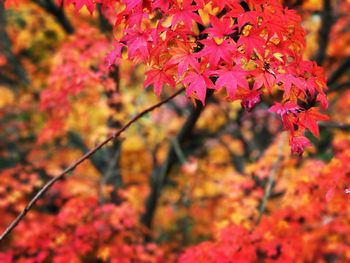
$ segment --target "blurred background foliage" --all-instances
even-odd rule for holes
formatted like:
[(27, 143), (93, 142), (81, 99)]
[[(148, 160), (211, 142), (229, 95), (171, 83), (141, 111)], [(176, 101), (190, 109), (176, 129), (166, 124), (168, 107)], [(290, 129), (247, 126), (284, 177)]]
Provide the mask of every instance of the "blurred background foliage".
[[(288, 7), (297, 9), (303, 20), (307, 43), (305, 57), (314, 59), (325, 68), (328, 79), (329, 110), (330, 122), (321, 123), (320, 141), (309, 135), (314, 144), (301, 158), (290, 155), (288, 142), (278, 119), (267, 112), (268, 104), (262, 103), (251, 112), (242, 111), (240, 103), (225, 101), (225, 94), (219, 92), (213, 95), (204, 109), (181, 96), (143, 118), (122, 135), (121, 139), (109, 144), (88, 161), (77, 167), (73, 175), (57, 183), (45, 196), (0, 248), (0, 262), (174, 262), (189, 247), (180, 259), (186, 262), (207, 262), (222, 249), (228, 253), (254, 253), (260, 261), (301, 262), (350, 262), (350, 218), (349, 197), (344, 191), (350, 184), (350, 113), (350, 0), (291, 0), (284, 3)], [(149, 90), (143, 90), (144, 70), (142, 66), (134, 67), (126, 60), (110, 69), (104, 59), (112, 48), (111, 29), (107, 18), (96, 12), (92, 15), (85, 9), (77, 15), (72, 8), (62, 9), (50, 0), (29, 0), (5, 11), (2, 2), (0, 8), (0, 227), (2, 231), (44, 183), (144, 108), (157, 102), (158, 98)], [(245, 262), (258, 260), (247, 256)], [(167, 90), (162, 96), (166, 97), (172, 90)]]

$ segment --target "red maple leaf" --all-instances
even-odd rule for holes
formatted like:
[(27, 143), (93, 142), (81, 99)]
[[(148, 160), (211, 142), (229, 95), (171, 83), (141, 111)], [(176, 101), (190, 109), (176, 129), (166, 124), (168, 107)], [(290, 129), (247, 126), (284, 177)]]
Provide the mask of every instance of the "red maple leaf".
[(157, 96), (160, 96), (161, 91), (164, 84), (168, 84), (172, 87), (175, 87), (176, 84), (172, 76), (166, 72), (167, 68), (163, 67), (165, 68), (159, 69), (153, 69), (146, 72), (146, 79), (143, 86), (147, 87), (153, 84), (154, 88), (154, 91)]
[(317, 109), (315, 108), (310, 108), (309, 110), (301, 112), (299, 118), (300, 125), (305, 126), (315, 137), (319, 138), (319, 128), (317, 122), (317, 121), (324, 120), (322, 121), (330, 119), (326, 115), (319, 113)]
[(195, 55), (192, 51), (192, 47), (188, 44), (180, 41), (177, 41), (177, 46), (173, 49), (170, 52), (172, 56), (170, 60), (168, 62), (169, 65), (174, 64), (178, 65), (178, 73), (181, 77), (189, 67), (190, 66), (198, 72), (199, 70), (199, 64), (198, 60)]
[(243, 8), (237, 8), (236, 6), (236, 8), (231, 11), (230, 11), (228, 15), (235, 17), (237, 17), (237, 21), (238, 27), (242, 30), (244, 26), (248, 24), (253, 26), (257, 26), (258, 24), (258, 17), (262, 15), (262, 12), (252, 11), (245, 12)]
[(265, 51), (266, 40), (260, 36), (261, 30), (262, 29), (256, 29), (252, 28), (247, 36), (241, 35), (237, 42), (237, 46), (243, 46), (244, 48), (244, 52), (247, 58), (250, 58), (254, 52), (256, 52), (261, 55), (264, 55)]
[(233, 32), (235, 27), (232, 26), (232, 18), (228, 17), (225, 17), (222, 19), (221, 20), (216, 17), (211, 15), (210, 18), (211, 27), (206, 29), (204, 32), (205, 33), (209, 33), (212, 37), (223, 38), (228, 35), (229, 35)]
[(323, 109), (327, 109), (328, 107), (328, 102), (326, 94), (322, 93), (319, 93), (317, 96), (316, 101), (320, 102), (321, 105)]

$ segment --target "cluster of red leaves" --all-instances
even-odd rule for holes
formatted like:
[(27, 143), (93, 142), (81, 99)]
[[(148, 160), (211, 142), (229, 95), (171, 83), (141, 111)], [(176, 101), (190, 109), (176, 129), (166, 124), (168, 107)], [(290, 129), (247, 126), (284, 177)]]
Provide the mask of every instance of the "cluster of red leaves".
[[(350, 150), (339, 148), (335, 157), (328, 165), (316, 160), (305, 160), (300, 168), (290, 160), (286, 160), (284, 169), (290, 173), (293, 168), (298, 175), (283, 189), (284, 194), (279, 205), (270, 206), (260, 223), (256, 226), (250, 222), (252, 215), (244, 215), (245, 211), (237, 211), (248, 218), (243, 224), (229, 225), (219, 230), (213, 230), (214, 241), (203, 242), (196, 246), (188, 248), (179, 258), (179, 262), (232, 262), (254, 262), (258, 260), (265, 262), (322, 262), (326, 259), (346, 262), (350, 260), (349, 250), (350, 244), (349, 207), (346, 195), (350, 180)], [(115, 262), (130, 262), (129, 259), (138, 262), (166, 262), (166, 255), (161, 248), (144, 242), (142, 231), (137, 222), (139, 215), (127, 198), (120, 205), (100, 204), (93, 196), (67, 196), (67, 184), (73, 177), (54, 188), (47, 200), (39, 205), (39, 211), (33, 211), (27, 219), (19, 225), (10, 241), (11, 246), (0, 254), (0, 262), (45, 262), (50, 259), (54, 262), (66, 262), (70, 260), (78, 262), (92, 259)], [(240, 184), (234, 183), (228, 195), (234, 195), (240, 192), (253, 193), (257, 186), (246, 175)], [(60, 199), (56, 196), (65, 199), (58, 213), (45, 212), (46, 202), (51, 199)], [(249, 201), (248, 196), (244, 195), (230, 199), (225, 196), (220, 207), (225, 203), (238, 202), (233, 200)], [(21, 184), (5, 181), (9, 188), (13, 186), (24, 192), (25, 183)], [(207, 217), (210, 212), (200, 213), (198, 209), (191, 214), (195, 220), (200, 220), (204, 213)], [(28, 172), (28, 174), (17, 175), (18, 178), (36, 178)], [(17, 171), (15, 169), (7, 171), (9, 177)], [(161, 216), (167, 220), (172, 217), (169, 213)], [(342, 144), (348, 144), (349, 138), (343, 140)], [(246, 209), (240, 203), (238, 209)], [(34, 186), (35, 180), (27, 182)], [(5, 189), (12, 193), (14, 189)], [(255, 193), (253, 199), (259, 197)], [(14, 207), (13, 203), (6, 207)], [(228, 211), (227, 219), (232, 211)], [(2, 175), (6, 179), (6, 172)], [(202, 199), (200, 207), (204, 204)], [(205, 205), (203, 209), (209, 210)]]
[[(162, 1), (127, 0), (119, 1), (103, 0), (94, 2), (90, 0), (73, 0), (64, 2), (68, 4), (73, 3), (78, 12), (84, 5), (93, 13), (95, 3), (101, 3), (103, 10), (117, 10), (115, 21), (115, 30), (120, 33), (116, 38), (114, 45), (115, 49), (108, 56), (109, 64), (118, 63), (125, 49), (128, 59), (136, 64), (143, 63), (149, 67), (146, 73), (145, 87), (153, 85), (155, 93), (159, 95), (164, 85), (172, 86), (183, 85), (187, 88), (186, 95), (200, 100), (204, 105), (208, 89), (226, 89), (229, 100), (240, 100), (243, 107), (250, 110), (261, 101), (262, 95), (272, 95), (274, 104), (269, 110), (281, 116), (285, 129), (290, 130), (290, 143), (294, 153), (302, 154), (304, 149), (311, 142), (303, 135), (307, 129), (318, 138), (317, 121), (327, 119), (319, 111), (319, 104), (324, 108), (328, 107), (324, 91), (326, 84), (323, 72), (315, 63), (303, 60), (302, 55), (304, 48), (304, 31), (301, 26), (301, 20), (295, 11), (283, 8), (279, 1), (248, 0), (244, 1), (210, 1), (206, 0)], [(209, 22), (204, 22), (199, 14), (205, 13), (208, 8), (212, 10), (209, 14)]]
[[(178, 85), (185, 85), (187, 96), (199, 99), (204, 105), (208, 89), (226, 89), (229, 100), (240, 100), (243, 107), (250, 110), (260, 102), (263, 95), (271, 95), (274, 105), (268, 110), (279, 115), (283, 122), (284, 128), (290, 131), (290, 141), (292, 152), (302, 154), (306, 146), (310, 145), (310, 141), (303, 135), (307, 129), (315, 136), (319, 136), (317, 121), (328, 119), (319, 112), (320, 106), (327, 109), (327, 101), (325, 93), (326, 83), (323, 71), (314, 62), (303, 60), (302, 55), (305, 45), (305, 33), (301, 26), (301, 20), (295, 11), (284, 8), (278, 0), (268, 1), (256, 0), (238, 1), (186, 0), (182, 1), (118, 0), (71, 0), (63, 3), (67, 5), (74, 4), (77, 12), (84, 6), (92, 13), (96, 4), (101, 4), (105, 13), (114, 14), (116, 37), (113, 51), (107, 56), (108, 65), (120, 62), (123, 52), (127, 52), (127, 58), (135, 64), (143, 63), (147, 65), (145, 87), (153, 85), (155, 93), (160, 96), (164, 84), (174, 88)], [(54, 76), (64, 76), (68, 73), (67, 79), (70, 83), (58, 91), (61, 95), (52, 93), (52, 88), (43, 94), (43, 106), (48, 105), (49, 98), (53, 96), (57, 102), (67, 106), (67, 94), (73, 94), (80, 90), (86, 79), (98, 79), (90, 68), (83, 70), (72, 65), (83, 64), (72, 57), (74, 61), (58, 69)], [(74, 49), (67, 45), (66, 52), (77, 52), (77, 45), (83, 48), (86, 54), (95, 50), (95, 45), (101, 45), (97, 39), (93, 45), (85, 48), (84, 44), (74, 43)], [(199, 14), (209, 14), (209, 21), (204, 21)], [(56, 77), (50, 82), (57, 83)], [(106, 45), (103, 49), (108, 50)]]
[(139, 260), (143, 262), (157, 261), (162, 255), (161, 251), (152, 243), (144, 244), (142, 236), (139, 233), (140, 229), (137, 224), (137, 216), (130, 203), (124, 201), (121, 205), (107, 204), (101, 205), (95, 197), (78, 197), (71, 198), (67, 201), (56, 215), (41, 213), (35, 213), (26, 221), (19, 225), (17, 229), (21, 234), (13, 240), (11, 249), (3, 253), (0, 252), (0, 262), (9, 262), (46, 262), (49, 260), (57, 263), (62, 262), (84, 262), (84, 259), (91, 259), (107, 261), (112, 258), (112, 262), (130, 262), (130, 260)]

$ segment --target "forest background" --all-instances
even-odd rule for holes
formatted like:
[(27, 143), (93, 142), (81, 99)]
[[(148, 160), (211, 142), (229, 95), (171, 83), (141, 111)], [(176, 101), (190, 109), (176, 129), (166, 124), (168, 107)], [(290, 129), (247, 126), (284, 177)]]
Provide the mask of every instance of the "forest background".
[[(180, 94), (141, 117), (116, 139), (109, 142), (85, 161), (60, 178), (36, 203), (16, 227), (0, 240), (0, 262), (346, 262), (350, 261), (350, 89), (350, 0), (289, 0), (281, 4), (296, 11), (302, 17), (290, 16), (305, 29), (306, 48), (301, 49), (303, 58), (313, 60), (324, 69), (328, 89), (319, 88), (317, 100), (309, 101), (310, 93), (302, 95), (296, 92), (299, 82), (294, 79), (282, 79), (269, 63), (263, 62), (261, 68), (274, 82), (273, 89), (263, 94), (254, 86), (248, 95), (243, 92), (242, 78), (235, 78), (237, 93), (232, 94), (221, 74), (228, 73), (221, 67), (207, 81), (216, 80), (216, 86), (202, 93), (193, 86), (193, 75), (182, 80), (188, 95)], [(169, 4), (182, 1), (65, 1), (64, 6), (53, 0), (9, 0), (0, 3), (0, 232), (5, 231), (40, 189), (91, 149), (115, 133), (140, 112), (166, 98), (181, 88), (168, 74), (183, 75), (189, 66), (196, 70), (199, 58), (176, 70), (159, 68), (145, 62), (150, 47), (130, 38), (124, 43), (115, 41), (128, 31), (117, 27), (121, 21), (112, 10), (132, 12), (140, 5), (146, 10), (156, 4), (159, 11), (150, 16), (149, 24), (155, 24)], [(209, 25), (219, 24), (218, 1), (190, 1), (187, 7), (192, 10), (189, 26), (196, 36), (220, 34)], [(208, 58), (208, 68), (218, 63), (226, 63), (226, 55), (204, 50), (198, 50), (200, 56)], [(262, 62), (265, 54), (258, 45), (250, 48), (247, 41), (239, 52)], [(188, 45), (182, 43), (166, 58), (179, 65)], [(251, 36), (250, 18), (233, 20), (241, 26), (240, 39)], [(248, 13), (265, 1), (222, 1), (237, 2)], [(175, 29), (189, 25), (183, 17), (169, 27)], [(322, 69), (311, 67), (322, 80)], [(281, 26), (272, 21), (270, 25), (273, 31)], [(279, 93), (288, 88), (288, 100)], [(209, 39), (201, 39), (202, 46), (209, 46)], [(283, 54), (275, 53), (276, 61), (282, 61)], [(271, 1), (273, 8), (279, 9), (279, 1)], [(116, 5), (115, 9), (105, 8), (106, 2)], [(220, 80), (227, 90), (216, 87)], [(308, 104), (306, 112), (298, 106)], [(236, 74), (248, 79), (240, 70)], [(324, 107), (319, 112), (315, 105)], [(132, 19), (144, 19), (135, 15)]]

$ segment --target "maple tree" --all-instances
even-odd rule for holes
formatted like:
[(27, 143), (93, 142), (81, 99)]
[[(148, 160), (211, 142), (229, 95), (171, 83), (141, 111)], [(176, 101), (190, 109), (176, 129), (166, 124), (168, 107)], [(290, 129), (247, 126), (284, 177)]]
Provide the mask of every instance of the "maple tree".
[[(0, 262), (176, 262), (345, 262), (349, 260), (349, 178), (348, 125), (349, 81), (348, 18), (349, 2), (325, 0), (318, 6), (319, 1), (210, 0), (65, 0), (6, 0), (0, 4), (0, 79), (1, 146), (0, 229), (4, 231), (1, 237)], [(314, 15), (320, 16), (320, 28), (315, 27)], [(153, 87), (153, 93), (143, 89)], [(187, 96), (179, 95), (184, 90)]]

